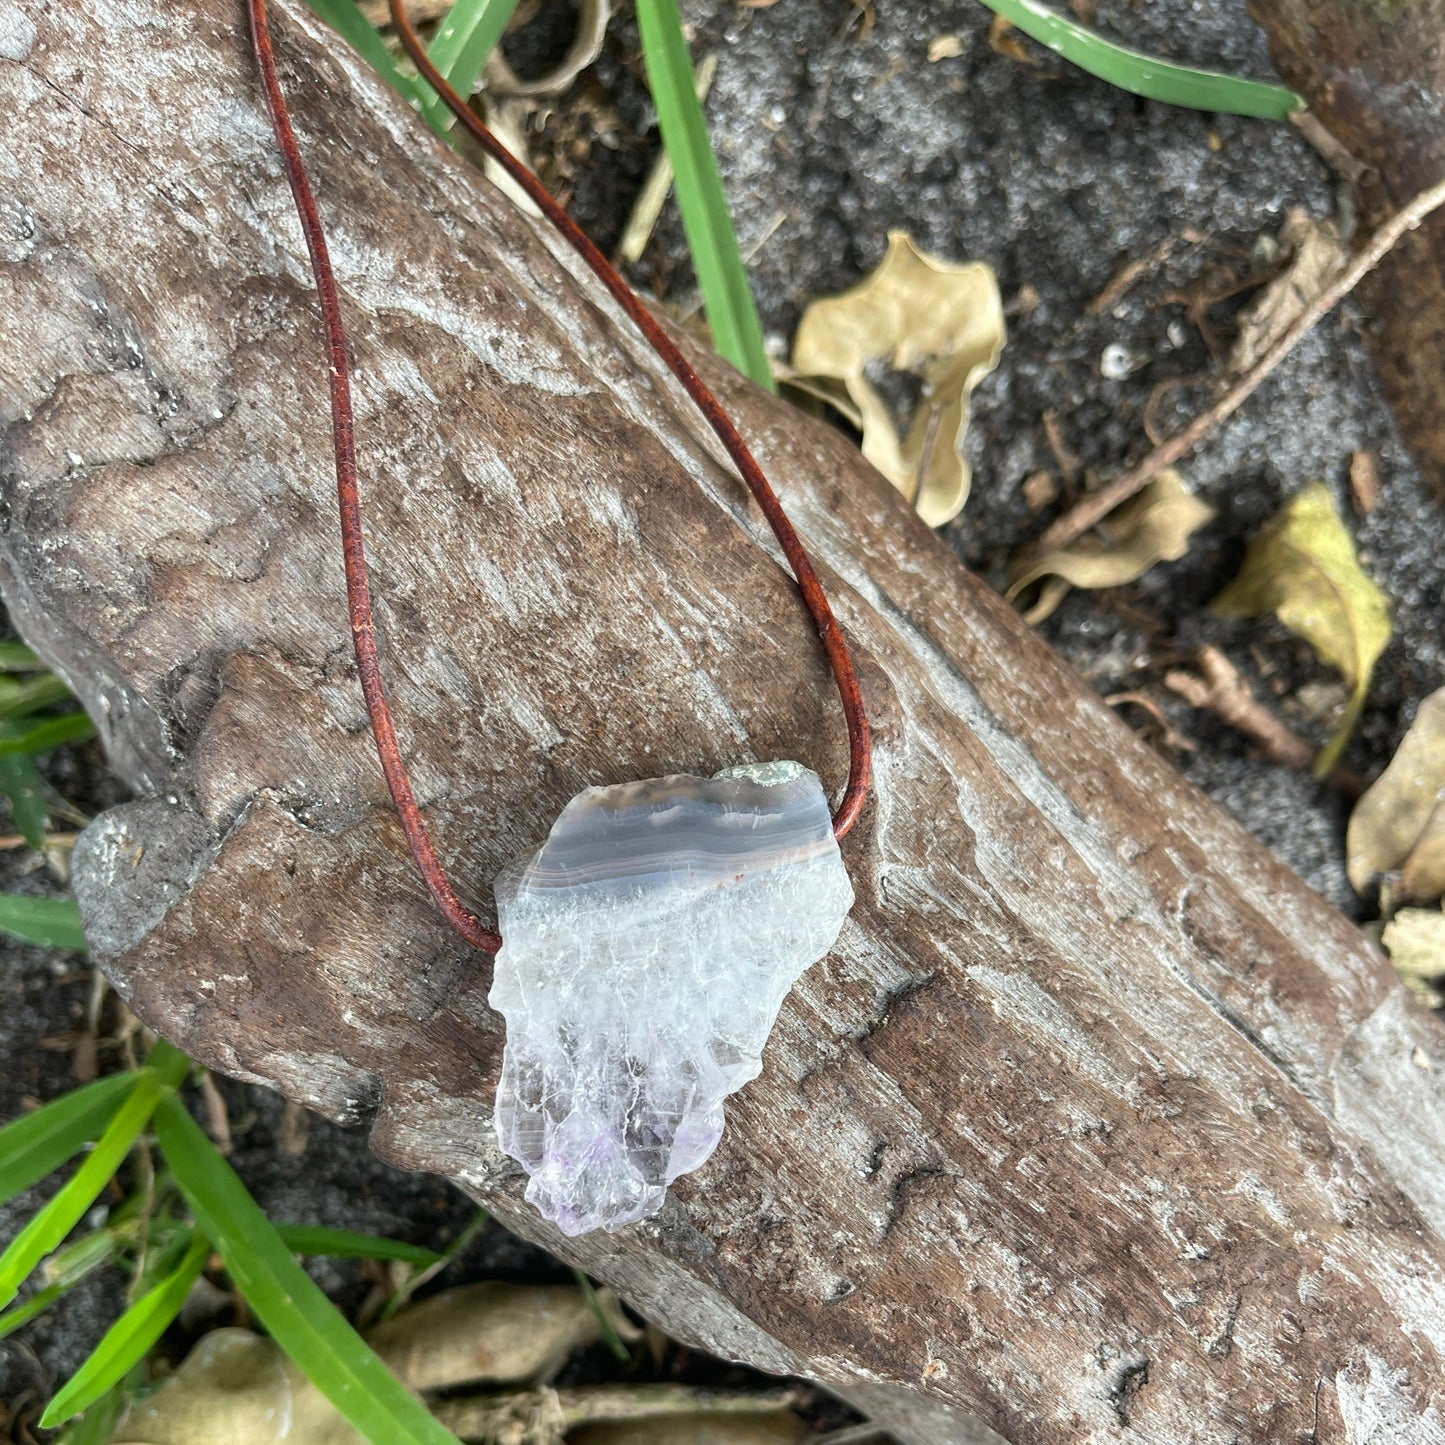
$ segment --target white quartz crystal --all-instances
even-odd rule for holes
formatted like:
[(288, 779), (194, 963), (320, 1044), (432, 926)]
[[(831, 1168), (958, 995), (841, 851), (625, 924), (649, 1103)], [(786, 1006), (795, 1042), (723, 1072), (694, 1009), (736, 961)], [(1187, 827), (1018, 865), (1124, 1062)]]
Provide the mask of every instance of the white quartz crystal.
[(724, 1098), (758, 1074), (764, 1047), (785, 995), (806, 967), (830, 951), (853, 900), (819, 778), (794, 762), (731, 769), (713, 779), (679, 776), (584, 790), (567, 806), (541, 848), (507, 866), (495, 886), (502, 937), (489, 1002), (506, 1017), (506, 1045), (495, 1113), (499, 1143), (531, 1176), (525, 1197), (568, 1235), (625, 1224), (657, 1212), (670, 1181), (706, 1161), (722, 1135)]

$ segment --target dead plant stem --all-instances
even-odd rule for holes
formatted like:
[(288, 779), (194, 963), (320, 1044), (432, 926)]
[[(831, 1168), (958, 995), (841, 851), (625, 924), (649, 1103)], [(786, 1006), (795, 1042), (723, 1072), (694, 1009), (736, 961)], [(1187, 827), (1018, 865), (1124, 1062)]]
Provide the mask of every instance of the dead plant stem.
[(1067, 547), (1122, 503), (1139, 492), (1163, 470), (1182, 459), (1245, 402), (1299, 342), (1325, 316), (1364, 279), (1403, 238), (1445, 202), (1445, 179), (1425, 190), (1376, 229), (1370, 239), (1332, 282), (1325, 286), (1250, 368), (1238, 377), (1215, 402), (1179, 432), (1156, 447), (1140, 463), (1082, 499), (1046, 529), (1029, 550), (1037, 554)]
[[(1206, 644), (1197, 650), (1194, 660), (1197, 673), (1179, 669), (1166, 673), (1164, 684), (1194, 707), (1208, 712), (1253, 741), (1268, 760), (1295, 771), (1308, 771), (1316, 758), (1316, 749), (1297, 735), (1258, 698), (1233, 664), (1217, 647)], [(1325, 781), (1326, 785), (1353, 801), (1364, 791), (1364, 781), (1350, 769), (1336, 768)]]

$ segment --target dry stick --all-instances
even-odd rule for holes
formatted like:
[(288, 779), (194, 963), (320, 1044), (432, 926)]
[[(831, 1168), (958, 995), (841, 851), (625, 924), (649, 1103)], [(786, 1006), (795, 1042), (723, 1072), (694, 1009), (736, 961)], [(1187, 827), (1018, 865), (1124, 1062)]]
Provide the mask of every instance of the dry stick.
[[(663, 147), (657, 155), (636, 201), (614, 253), (619, 269), (624, 263), (634, 265), (641, 260), (651, 239), (664, 204), (673, 186), (674, 172), (666, 151)], [(708, 54), (697, 66), (695, 77), (695, 93), (700, 103), (706, 100), (718, 67), (717, 54)]]
[[(1198, 648), (1194, 659), (1199, 675), (1181, 669), (1169, 671), (1164, 678), (1165, 685), (1195, 707), (1212, 713), (1228, 725), (1252, 740), (1269, 760), (1296, 771), (1309, 770), (1316, 756), (1316, 749), (1299, 737), (1258, 698), (1233, 664), (1219, 649), (1207, 644)], [(1336, 768), (1325, 781), (1328, 786), (1353, 800), (1364, 792), (1364, 780), (1350, 769)]]
[(714, 1390), (685, 1385), (665, 1384), (595, 1385), (556, 1390), (544, 1385), (533, 1389), (457, 1397), (434, 1404), (433, 1411), (440, 1423), (464, 1440), (523, 1439), (523, 1435), (511, 1433), (506, 1428), (539, 1421), (560, 1432), (588, 1424), (623, 1423), (670, 1418), (680, 1421), (701, 1414), (745, 1417), (773, 1415), (797, 1403), (798, 1390), (788, 1389), (765, 1392)]
[(1219, 649), (1206, 644), (1198, 649), (1194, 660), (1200, 675), (1180, 669), (1168, 671), (1164, 679), (1165, 685), (1196, 708), (1212, 712), (1224, 722), (1253, 740), (1269, 760), (1294, 770), (1305, 770), (1312, 764), (1316, 750), (1299, 737), (1255, 697), (1248, 684)]
[(208, 1131), (219, 1153), (228, 1157), (234, 1149), (227, 1106), (209, 1070), (202, 1070), (199, 1076), (199, 1088), (205, 1105)]
[(888, 1445), (895, 1437), (883, 1431), (881, 1427), (870, 1422), (864, 1422), (810, 1437), (804, 1445)]
[(1445, 180), (1424, 191), (1376, 229), (1372, 237), (1334, 281), (1324, 288), (1249, 369), (1214, 403), (1185, 428), (1149, 453), (1141, 463), (1086, 497), (1047, 528), (1028, 550), (1032, 555), (1068, 546), (1123, 502), (1138, 493), (1163, 470), (1183, 458), (1217, 426), (1235, 412), (1303, 338), (1326, 315), (1365, 278), (1403, 237), (1445, 202)]

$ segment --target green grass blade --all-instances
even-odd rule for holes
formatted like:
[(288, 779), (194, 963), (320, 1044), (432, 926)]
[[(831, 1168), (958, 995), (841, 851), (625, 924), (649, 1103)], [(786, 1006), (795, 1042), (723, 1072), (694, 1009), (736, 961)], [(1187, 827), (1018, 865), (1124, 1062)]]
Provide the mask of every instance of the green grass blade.
[(985, 5), (1039, 43), (1098, 78), (1141, 97), (1194, 109), (1281, 121), (1304, 105), (1302, 98), (1278, 84), (1245, 79), (1162, 60), (1106, 40), (1037, 0), (982, 0)]
[(0, 672), (6, 673), (46, 670), (46, 666), (27, 645), (17, 640), (0, 640)]
[[(465, 99), (472, 94), (489, 57), (499, 42), (516, 8), (517, 0), (458, 0), (441, 22), (428, 49), (428, 56), (456, 91)], [(449, 128), (455, 121), (442, 101), (427, 89), (426, 109), (439, 129)]]
[(384, 1445), (456, 1445), (455, 1439), (387, 1369), (296, 1262), (288, 1246), (177, 1098), (167, 1097), (156, 1110), (157, 1140), (200, 1226), (222, 1258), (234, 1284), (287, 1356), (368, 1440)]
[(25, 723), (10, 721), (0, 722), (0, 756), (33, 755), (48, 752), (63, 744), (87, 740), (95, 735), (95, 726), (84, 711), (74, 711), (55, 717), (49, 717)]
[(188, 1056), (163, 1040), (157, 1039), (148, 1056), (142, 1073), (154, 1073), (165, 1091), (170, 1092), (178, 1088), (187, 1080), (194, 1066)]
[(78, 908), (73, 899), (35, 897), (11, 894), (0, 894), (0, 931), (36, 945), (83, 952), (87, 945), (81, 927)]
[(0, 676), (0, 718), (17, 718), (27, 716), (45, 707), (52, 706), (71, 697), (69, 686), (53, 673), (44, 672), (19, 683), (9, 676)]
[(194, 1232), (188, 1216), (184, 1223), (179, 1220), (171, 1220), (171, 1227), (159, 1241), (152, 1240), (141, 1264), (139, 1273), (132, 1278), (132, 1296), (138, 1296), (172, 1271), (191, 1244)]
[(420, 1267), (427, 1267), (441, 1260), (443, 1256), (433, 1251), (390, 1238), (345, 1230), (298, 1224), (277, 1224), (276, 1229), (287, 1248), (293, 1254), (339, 1258), (369, 1258), (383, 1260), (396, 1260)]
[(72, 1177), (27, 1224), (0, 1257), (0, 1309), (12, 1302), (22, 1282), (45, 1256), (58, 1247), (93, 1203), (125, 1158), (150, 1119), (159, 1100), (175, 1088), (185, 1076), (190, 1061), (168, 1045), (159, 1042), (146, 1065), (133, 1078), (133, 1082), (95, 1146)]
[(418, 1288), (441, 1274), (464, 1253), (474, 1239), (489, 1225), (489, 1214), (479, 1209), (451, 1242), (436, 1261), (408, 1276), (387, 1302), (382, 1312), (381, 1319), (389, 1319), (407, 1304)]
[(77, 1240), (52, 1254), (45, 1264), (42, 1273), (47, 1284), (64, 1284), (84, 1276), (116, 1256), (123, 1244), (122, 1232), (114, 1230), (108, 1222), (106, 1227), (82, 1236)]
[(674, 172), (674, 186), (707, 317), (717, 352), (764, 388), (775, 390), (756, 308), (723, 191), (719, 170), (711, 147), (675, 0), (636, 0), (647, 75), (666, 152)]
[(309, 7), (326, 23), (335, 30), (400, 94), (412, 104), (421, 104), (422, 89), (414, 78), (403, 71), (374, 26), (365, 18), (352, 0), (307, 0)]
[(182, 1052), (163, 1040), (158, 1039), (148, 1055), (145, 1069), (156, 1074), (165, 1089), (177, 1089), (187, 1078), (193, 1066), (190, 1059)]
[(205, 1238), (197, 1235), (174, 1270), (137, 1300), (110, 1328), (95, 1349), (50, 1402), (40, 1420), (42, 1428), (53, 1428), (90, 1407), (124, 1379), (131, 1369), (144, 1358), (178, 1314), (209, 1255), (210, 1245)]
[(128, 1378), (90, 1407), (81, 1419), (72, 1423), (54, 1440), (53, 1445), (106, 1445), (112, 1438), (128, 1399), (139, 1391), (146, 1381), (146, 1368), (142, 1365), (133, 1370)]
[(604, 1311), (591, 1280), (581, 1269), (573, 1267), (573, 1276), (598, 1325), (601, 1338), (615, 1358), (622, 1363), (630, 1362), (631, 1354)]
[(48, 816), (45, 788), (32, 757), (23, 754), (7, 756), (0, 750), (0, 787), (10, 804), (12, 817), (18, 830), (31, 849), (43, 849)]
[(107, 1228), (90, 1234), (53, 1256), (45, 1268), (46, 1286), (25, 1301), (0, 1315), (0, 1340), (12, 1333), (22, 1325), (38, 1315), (85, 1278), (114, 1259), (120, 1247), (120, 1240)]
[(73, 1176), (24, 1227), (0, 1258), (0, 1308), (10, 1303), (24, 1280), (46, 1255), (55, 1250), (88, 1210), (123, 1161), (150, 1117), (163, 1090), (153, 1074), (143, 1070), (95, 1147)]
[(132, 1073), (116, 1073), (79, 1087), (0, 1128), (0, 1205), (6, 1202), (79, 1153), (89, 1143), (99, 1137), (118, 1107), (121, 1096), (134, 1086), (137, 1076)]
[(20, 1304), (0, 1314), (0, 1341), (43, 1312), (59, 1299), (69, 1289), (68, 1285), (54, 1284), (41, 1290)]

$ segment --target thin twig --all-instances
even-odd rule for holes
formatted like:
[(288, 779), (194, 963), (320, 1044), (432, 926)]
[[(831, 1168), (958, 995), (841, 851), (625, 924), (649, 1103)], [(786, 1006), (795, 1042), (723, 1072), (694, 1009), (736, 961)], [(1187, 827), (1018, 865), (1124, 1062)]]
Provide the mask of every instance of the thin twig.
[[(665, 148), (659, 150), (629, 217), (615, 251), (618, 266), (636, 264), (644, 254), (673, 183), (674, 173)], [(708, 54), (697, 64), (695, 79), (695, 93), (699, 102), (705, 102), (719, 63), (716, 54)]]
[[(793, 1388), (767, 1391), (718, 1390), (668, 1382), (621, 1385), (606, 1384), (557, 1389), (548, 1386), (449, 1398), (431, 1406), (440, 1424), (464, 1440), (526, 1440), (558, 1438), (582, 1425), (611, 1423), (620, 1427), (666, 1418), (678, 1421), (668, 1438), (683, 1439), (681, 1425), (689, 1416), (772, 1416), (795, 1404), (799, 1392)], [(538, 1423), (552, 1433), (537, 1434)]]
[(486, 1210), (478, 1210), (438, 1259), (419, 1271), (411, 1273), (395, 1292), (382, 1311), (382, 1319), (388, 1319), (409, 1302), (416, 1290), (450, 1267), (478, 1235), (490, 1225), (490, 1218)]
[(234, 1149), (227, 1106), (209, 1069), (199, 1072), (198, 1084), (206, 1110), (208, 1131), (219, 1153), (228, 1157)]
[(1103, 700), (1106, 705), (1116, 709), (1126, 703), (1140, 707), (1153, 719), (1159, 730), (1159, 742), (1165, 749), (1181, 752), (1194, 752), (1197, 745), (1189, 738), (1173, 728), (1157, 703), (1145, 693), (1135, 690), (1125, 690), (1105, 696)]
[(304, 1107), (288, 1099), (284, 1104), (280, 1125), (278, 1142), (281, 1153), (292, 1159), (301, 1158), (306, 1152), (309, 1136), (309, 1116)]
[(110, 982), (99, 968), (92, 968), (91, 987), (84, 1015), (84, 1024), (76, 1040), (73, 1057), (72, 1071), (78, 1082), (88, 1082), (98, 1077), (99, 1022)]
[(1351, 186), (1357, 186), (1371, 167), (1353, 155), (1344, 144), (1334, 137), (1315, 113), (1307, 108), (1303, 107), (1289, 115), (1289, 121), (1335, 172)]
[(894, 1437), (886, 1433), (881, 1426), (870, 1422), (863, 1422), (811, 1437), (806, 1445), (887, 1445)]
[(1352, 452), (1349, 467), (1349, 483), (1352, 502), (1357, 512), (1362, 515), (1369, 515), (1378, 504), (1380, 487), (1378, 467), (1374, 455), (1368, 450), (1358, 449)]
[[(1204, 644), (1194, 654), (1198, 674), (1182, 670), (1171, 670), (1164, 678), (1165, 685), (1195, 707), (1210, 712), (1255, 743), (1267, 759), (1295, 771), (1308, 771), (1314, 763), (1317, 750), (1297, 735), (1256, 697), (1247, 682), (1220, 649)], [(1350, 798), (1357, 798), (1364, 791), (1364, 781), (1350, 769), (1337, 769), (1324, 780), (1330, 788)]]
[(1048, 409), (1042, 414), (1041, 421), (1048, 445), (1066, 481), (1073, 483), (1077, 480), (1082, 470), (1081, 457), (1065, 442), (1057, 412)]
[(1188, 233), (1169, 234), (1143, 255), (1127, 259), (1118, 266), (1103, 290), (1085, 306), (1086, 315), (1099, 316), (1110, 309), (1130, 291), (1140, 279), (1165, 261), (1178, 244), (1189, 239)]
[(1163, 470), (1182, 459), (1244, 403), (1300, 341), (1325, 316), (1366, 277), (1405, 236), (1445, 202), (1445, 180), (1424, 191), (1376, 229), (1371, 238), (1334, 281), (1324, 287), (1264, 353), (1216, 401), (1185, 428), (1149, 453), (1138, 465), (1083, 498), (1041, 534), (1028, 550), (1037, 554), (1066, 547), (1123, 502), (1138, 493)]

